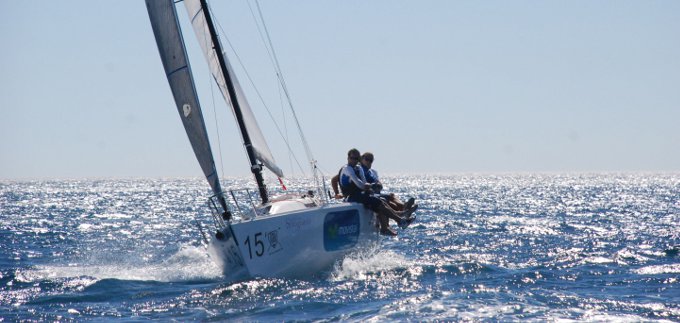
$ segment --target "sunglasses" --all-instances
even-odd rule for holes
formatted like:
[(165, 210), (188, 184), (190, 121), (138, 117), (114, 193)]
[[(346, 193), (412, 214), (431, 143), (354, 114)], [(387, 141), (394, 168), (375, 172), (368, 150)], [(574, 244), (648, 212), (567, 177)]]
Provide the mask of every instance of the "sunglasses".
[(349, 159), (352, 160), (359, 160), (360, 157), (358, 156), (350, 156)]

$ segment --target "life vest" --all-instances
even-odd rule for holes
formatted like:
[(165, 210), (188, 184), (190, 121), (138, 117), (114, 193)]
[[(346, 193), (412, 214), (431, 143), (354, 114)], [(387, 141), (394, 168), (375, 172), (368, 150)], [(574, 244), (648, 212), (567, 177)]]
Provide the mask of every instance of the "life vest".
[[(350, 180), (348, 185), (343, 185), (342, 176), (342, 171), (344, 168), (343, 166), (339, 171), (338, 173), (339, 183), (340, 188), (343, 196), (348, 196), (356, 194), (360, 194), (363, 190), (357, 186), (354, 182)], [(354, 170), (357, 177), (360, 177), (360, 173), (357, 165), (352, 169)]]
[(371, 188), (373, 192), (379, 194), (382, 189), (382, 184), (379, 184), (377, 178), (374, 174), (374, 170), (365, 166), (362, 164), (360, 164), (363, 170), (366, 181), (368, 183), (372, 185)]

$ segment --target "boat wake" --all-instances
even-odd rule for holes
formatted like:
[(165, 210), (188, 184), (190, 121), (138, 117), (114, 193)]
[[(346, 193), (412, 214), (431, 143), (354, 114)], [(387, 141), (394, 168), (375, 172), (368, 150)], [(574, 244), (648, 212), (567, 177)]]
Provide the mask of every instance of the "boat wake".
[(376, 246), (371, 248), (358, 251), (350, 254), (340, 261), (336, 265), (332, 271), (330, 277), (330, 281), (358, 280), (368, 280), (375, 275), (383, 273), (412, 267), (412, 264), (402, 255), (389, 250), (381, 250), (380, 246)]
[(121, 259), (114, 261), (108, 259), (101, 263), (54, 265), (43, 265), (18, 273), (17, 279), (25, 283), (44, 281), (69, 281), (85, 287), (104, 279), (113, 279), (129, 281), (185, 282), (221, 279), (222, 273), (218, 266), (210, 259), (204, 248), (195, 246), (183, 246), (177, 252), (161, 262), (151, 263), (141, 261)]

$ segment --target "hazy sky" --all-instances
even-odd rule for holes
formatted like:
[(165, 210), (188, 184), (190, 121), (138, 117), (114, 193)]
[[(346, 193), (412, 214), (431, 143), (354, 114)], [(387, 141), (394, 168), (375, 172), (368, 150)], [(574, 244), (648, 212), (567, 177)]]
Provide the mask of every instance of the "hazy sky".
[[(299, 117), (313, 151), (323, 170), (333, 174), (346, 160), (346, 151), (352, 147), (376, 153), (375, 167), (384, 173), (661, 171), (680, 171), (680, 1), (306, 1), (264, 1), (260, 3)], [(0, 1), (0, 179), (107, 177), (165, 177), (201, 175), (178, 116), (162, 66), (143, 1)], [(239, 135), (216, 87), (212, 85), (182, 4), (178, 8), (215, 152), (221, 152), (217, 167), (229, 177), (249, 174)], [(280, 118), (282, 106), (273, 71), (245, 1), (215, 1), (213, 9), (222, 29), (237, 51), (273, 114)], [(279, 162), (290, 175), (291, 162), (256, 95), (249, 97)], [(292, 120), (280, 124), (295, 138)], [(220, 123), (218, 144), (215, 122)]]

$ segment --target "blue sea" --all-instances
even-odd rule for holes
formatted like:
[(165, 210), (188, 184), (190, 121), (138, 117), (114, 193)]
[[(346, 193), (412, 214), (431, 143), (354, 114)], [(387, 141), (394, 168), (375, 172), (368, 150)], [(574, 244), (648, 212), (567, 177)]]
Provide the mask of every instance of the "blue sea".
[[(327, 272), (307, 279), (257, 279), (229, 283), (207, 255), (194, 219), (210, 220), (207, 204), (208, 186), (203, 179), (168, 179), (0, 181), (0, 321), (170, 321), (428, 321), (680, 321), (680, 173), (658, 174), (538, 174), (385, 176), (386, 188), (402, 197), (415, 196), (419, 205), (417, 222), (396, 237), (381, 237), (380, 247), (351, 255)], [(250, 184), (249, 178), (225, 180), (225, 187), (235, 188)], [(309, 184), (300, 179), (287, 184), (291, 187)]]

